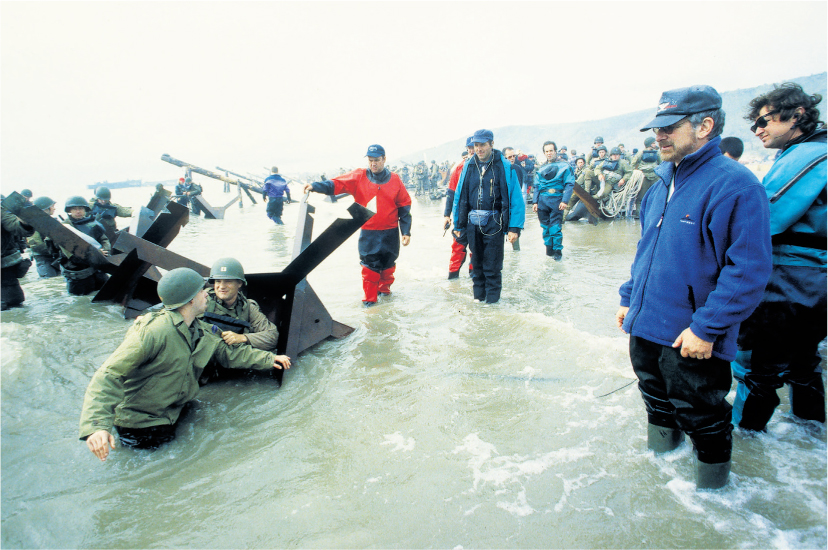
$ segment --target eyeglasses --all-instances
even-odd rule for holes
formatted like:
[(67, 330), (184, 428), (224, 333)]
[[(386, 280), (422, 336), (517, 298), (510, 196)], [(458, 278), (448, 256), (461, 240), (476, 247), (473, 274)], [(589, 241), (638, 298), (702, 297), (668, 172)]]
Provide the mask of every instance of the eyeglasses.
[(669, 126), (665, 127), (660, 127), (652, 128), (654, 134), (664, 133), (669, 135), (673, 133), (688, 120), (686, 117), (685, 118)]
[(765, 117), (769, 117), (779, 112), (778, 110), (774, 110), (769, 112), (764, 115), (760, 116), (756, 119), (754, 124), (750, 128), (751, 133), (755, 133), (758, 128), (766, 128), (769, 121), (770, 120)]
[(514, 154), (510, 155), (506, 155), (506, 158), (510, 160), (516, 158), (516, 155)]

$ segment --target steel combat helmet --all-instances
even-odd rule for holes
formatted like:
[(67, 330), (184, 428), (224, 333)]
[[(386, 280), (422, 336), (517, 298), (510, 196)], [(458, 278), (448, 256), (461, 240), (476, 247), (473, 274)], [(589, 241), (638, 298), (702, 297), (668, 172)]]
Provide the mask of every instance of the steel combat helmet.
[(48, 197), (44, 196), (38, 198), (33, 201), (34, 206), (42, 210), (49, 208), (55, 204), (55, 201)]
[(79, 196), (72, 196), (66, 201), (65, 206), (65, 212), (69, 213), (70, 209), (74, 207), (84, 207), (87, 212), (91, 210), (88, 203), (83, 197)]
[(234, 258), (230, 257), (221, 258), (214, 263), (211, 269), (210, 275), (208, 282), (212, 284), (215, 280), (232, 279), (239, 280), (246, 284), (246, 280), (244, 276), (244, 271), (240, 262)]
[(163, 303), (166, 308), (172, 310), (177, 309), (191, 301), (204, 287), (204, 278), (191, 268), (176, 268), (166, 273), (159, 281), (157, 287), (157, 292)]
[(111, 191), (106, 186), (101, 186), (96, 189), (95, 195), (97, 199), (110, 200), (111, 198)]

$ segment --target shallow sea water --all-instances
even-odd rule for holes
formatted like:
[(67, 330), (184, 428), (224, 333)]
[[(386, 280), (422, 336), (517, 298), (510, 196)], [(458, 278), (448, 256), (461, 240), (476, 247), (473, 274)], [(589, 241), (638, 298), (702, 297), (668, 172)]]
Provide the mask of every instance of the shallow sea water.
[[(268, 378), (242, 378), (204, 387), (173, 442), (154, 452), (118, 448), (101, 464), (76, 437), (82, 396), (92, 374), (119, 344), (129, 325), (118, 307), (66, 295), (62, 279), (38, 280), (33, 269), (23, 281), (27, 307), (2, 313), (2, 524), (2, 547), (405, 548), (826, 548), (826, 428), (792, 418), (786, 392), (766, 434), (735, 433), (731, 483), (719, 492), (696, 492), (690, 444), (659, 458), (646, 450), (646, 414), (627, 355), (627, 339), (614, 325), (618, 286), (627, 278), (639, 231), (637, 223), (624, 220), (599, 225), (565, 224), (563, 263), (546, 258), (536, 216), (529, 211), (519, 253), (506, 246), (503, 299), (496, 306), (474, 303), (465, 265), (460, 280), (446, 280), (450, 238), (442, 235), (442, 203), (414, 199), (412, 245), (402, 249), (392, 295), (372, 308), (363, 308), (355, 235), (307, 278), (335, 319), (356, 329), (349, 337), (325, 342), (296, 358), (280, 389)], [(168, 248), (207, 265), (220, 256), (236, 256), (250, 273), (280, 270), (291, 260), (297, 205), (285, 205), (285, 227), (271, 224), (261, 204), (230, 208), (225, 220), (192, 219)], [(315, 194), (315, 236), (345, 211), (350, 198), (331, 205)], [(147, 201), (150, 188), (113, 191), (115, 202), (137, 206)], [(217, 184), (206, 182), (207, 199), (216, 204), (227, 203)]]

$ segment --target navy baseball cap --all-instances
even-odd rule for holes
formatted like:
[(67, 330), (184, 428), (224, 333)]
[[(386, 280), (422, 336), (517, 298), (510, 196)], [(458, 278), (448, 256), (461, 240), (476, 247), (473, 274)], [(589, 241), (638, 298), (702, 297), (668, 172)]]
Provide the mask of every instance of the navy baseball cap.
[(365, 156), (370, 157), (376, 157), (374, 158), (382, 157), (386, 155), (384, 148), (381, 145), (375, 144), (369, 147)]
[(706, 85), (696, 85), (689, 87), (666, 91), (661, 95), (656, 116), (650, 123), (641, 128), (642, 132), (654, 128), (661, 128), (669, 126), (678, 122), (689, 115), (701, 112), (722, 108), (722, 98), (714, 88)]
[(474, 132), (474, 133), (471, 139), (472, 143), (485, 143), (493, 141), (493, 132), (485, 129), (481, 129)]

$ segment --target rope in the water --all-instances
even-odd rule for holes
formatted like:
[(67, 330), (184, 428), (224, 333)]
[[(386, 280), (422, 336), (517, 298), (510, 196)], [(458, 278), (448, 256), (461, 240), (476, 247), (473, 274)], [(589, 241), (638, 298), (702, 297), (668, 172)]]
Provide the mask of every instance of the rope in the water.
[(635, 379), (627, 384), (614, 390), (602, 395), (596, 396), (596, 398), (599, 398), (604, 397), (621, 390), (635, 383), (636, 381)]

